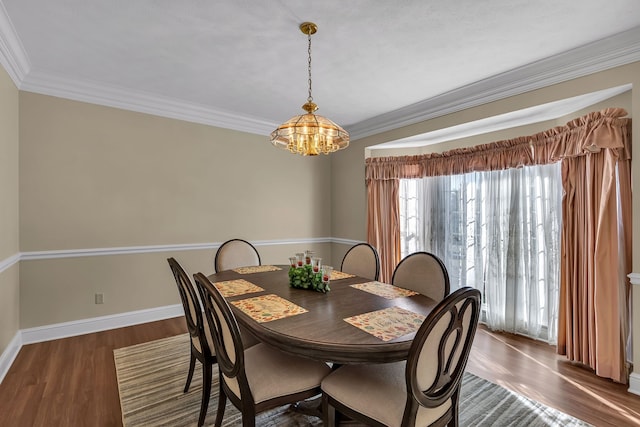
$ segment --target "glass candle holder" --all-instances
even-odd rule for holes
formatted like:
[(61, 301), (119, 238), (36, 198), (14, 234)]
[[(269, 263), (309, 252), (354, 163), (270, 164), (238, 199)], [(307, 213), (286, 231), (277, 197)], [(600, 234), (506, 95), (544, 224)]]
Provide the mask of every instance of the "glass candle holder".
[(308, 250), (306, 250), (304, 254), (305, 259), (305, 263), (306, 265), (310, 265), (314, 254), (314, 251)]
[(331, 275), (333, 268), (332, 266), (324, 265), (320, 268), (322, 268), (322, 282), (325, 283), (329, 283), (331, 278)]
[(296, 253), (296, 259), (297, 265), (298, 267), (302, 267), (304, 263), (305, 255), (304, 253)]
[(291, 268), (296, 268), (297, 266), (297, 262), (298, 258), (295, 256), (291, 257), (289, 257), (290, 264)]
[(319, 273), (322, 265), (321, 260), (322, 262), (322, 258), (316, 257), (312, 257), (311, 260), (312, 269), (314, 273)]

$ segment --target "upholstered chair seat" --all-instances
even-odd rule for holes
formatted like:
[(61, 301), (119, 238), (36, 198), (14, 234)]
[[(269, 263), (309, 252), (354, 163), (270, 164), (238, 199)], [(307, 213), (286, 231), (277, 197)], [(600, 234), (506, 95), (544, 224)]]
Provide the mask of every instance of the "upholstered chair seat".
[[(329, 376), (322, 383), (323, 392), (331, 395), (333, 399), (368, 417), (386, 426), (393, 427), (400, 427), (402, 423), (407, 396), (405, 376), (406, 362), (398, 362), (394, 363), (369, 365), (345, 365), (339, 368), (341, 375)], [(436, 408), (418, 407), (415, 426), (428, 426), (444, 415), (451, 408), (451, 398), (446, 403)]]
[[(244, 350), (244, 361), (247, 380), (255, 403), (258, 404), (269, 400), (319, 387), (321, 381), (330, 371), (330, 366), (311, 360), (290, 355), (265, 344), (259, 344)], [(224, 376), (224, 380), (237, 398), (241, 397), (237, 379)]]

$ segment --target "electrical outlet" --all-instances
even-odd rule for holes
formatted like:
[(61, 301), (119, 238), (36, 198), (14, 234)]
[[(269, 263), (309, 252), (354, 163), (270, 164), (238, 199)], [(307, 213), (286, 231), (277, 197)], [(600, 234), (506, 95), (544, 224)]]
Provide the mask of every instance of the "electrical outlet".
[(104, 302), (104, 294), (102, 293), (96, 293), (95, 296), (95, 304), (103, 304)]

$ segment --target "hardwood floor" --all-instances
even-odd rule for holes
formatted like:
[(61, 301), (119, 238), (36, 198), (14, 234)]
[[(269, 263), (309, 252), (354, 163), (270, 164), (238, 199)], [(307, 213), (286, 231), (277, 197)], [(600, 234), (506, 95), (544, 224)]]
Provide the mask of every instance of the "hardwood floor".
[[(22, 427), (33, 426), (121, 426), (121, 418), (113, 355), (113, 349), (187, 332), (182, 317), (157, 322), (24, 346), (0, 386), (0, 426)], [(467, 370), (479, 376), (584, 420), (596, 426), (640, 426), (640, 397), (627, 392), (627, 386), (597, 377), (589, 370), (568, 362), (556, 354), (551, 346), (514, 335), (493, 333), (481, 327), (478, 331)]]
[(494, 333), (483, 327), (479, 327), (474, 342), (467, 370), (485, 379), (581, 419), (595, 426), (640, 426), (640, 396), (627, 392), (628, 386), (596, 376), (591, 370), (568, 361), (564, 356), (557, 355), (553, 346), (512, 334)]
[(183, 317), (168, 320), (23, 346), (12, 366), (0, 386), (0, 426), (22, 427), (33, 426), (67, 426), (79, 427), (118, 426), (122, 425), (113, 354), (114, 349), (154, 340), (186, 332), (186, 325)]

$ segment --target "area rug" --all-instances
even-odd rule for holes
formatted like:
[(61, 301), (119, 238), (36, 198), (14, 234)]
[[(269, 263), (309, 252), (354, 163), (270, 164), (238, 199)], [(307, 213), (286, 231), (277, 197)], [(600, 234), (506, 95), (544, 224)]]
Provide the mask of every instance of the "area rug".
[[(179, 427), (197, 425), (202, 388), (201, 367), (197, 365), (189, 393), (183, 393), (189, 362), (189, 339), (187, 334), (114, 350), (114, 354), (122, 414), (123, 426), (128, 427), (151, 427), (164, 426)], [(586, 426), (590, 425), (577, 419), (480, 378), (470, 373), (465, 373), (461, 394), (460, 426)], [(256, 421), (257, 426), (274, 427), (321, 426), (322, 422), (319, 418), (308, 416), (295, 412), (288, 405), (259, 414)], [(211, 398), (205, 426), (214, 425), (217, 404), (218, 384), (218, 370), (214, 369)], [(223, 422), (224, 427), (241, 426), (241, 413), (228, 401)]]

